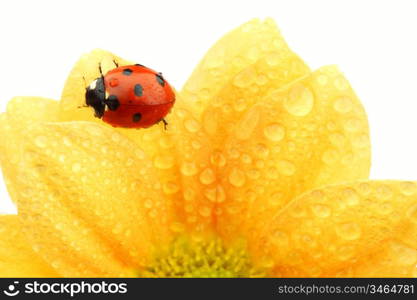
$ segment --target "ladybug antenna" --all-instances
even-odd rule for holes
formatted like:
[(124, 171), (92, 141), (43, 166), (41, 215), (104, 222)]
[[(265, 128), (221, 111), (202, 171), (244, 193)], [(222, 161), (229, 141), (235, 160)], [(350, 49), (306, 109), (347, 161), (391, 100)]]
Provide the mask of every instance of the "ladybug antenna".
[(119, 68), (119, 64), (116, 62), (117, 61), (113, 59), (113, 62), (117, 68), (118, 66)]
[(99, 71), (102, 79), (103, 78), (104, 78), (101, 65), (101, 62), (99, 62)]

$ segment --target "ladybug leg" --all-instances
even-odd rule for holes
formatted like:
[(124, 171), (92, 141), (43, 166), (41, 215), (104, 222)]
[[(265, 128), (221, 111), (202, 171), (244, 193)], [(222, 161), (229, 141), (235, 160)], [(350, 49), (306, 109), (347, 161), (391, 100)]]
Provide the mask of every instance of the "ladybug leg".
[(164, 125), (164, 129), (167, 130), (167, 127), (168, 123), (163, 117), (160, 121), (161, 123), (162, 121)]
[(113, 58), (113, 62), (117, 68), (118, 66), (119, 68), (119, 65)]

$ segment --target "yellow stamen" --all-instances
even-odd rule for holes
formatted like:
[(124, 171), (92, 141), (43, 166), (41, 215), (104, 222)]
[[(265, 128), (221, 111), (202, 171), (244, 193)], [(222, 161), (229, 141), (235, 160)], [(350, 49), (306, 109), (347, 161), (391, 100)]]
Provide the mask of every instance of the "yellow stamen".
[(219, 239), (214, 239), (196, 242), (186, 238), (179, 238), (172, 243), (168, 250), (162, 252), (157, 254), (153, 262), (144, 270), (138, 275), (141, 277), (265, 277), (265, 270), (253, 266), (245, 246), (240, 245), (236, 245), (228, 247)]

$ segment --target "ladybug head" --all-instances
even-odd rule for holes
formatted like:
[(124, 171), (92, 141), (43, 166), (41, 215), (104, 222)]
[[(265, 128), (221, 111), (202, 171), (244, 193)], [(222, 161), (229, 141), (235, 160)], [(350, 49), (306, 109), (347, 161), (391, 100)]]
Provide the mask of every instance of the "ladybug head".
[(105, 100), (106, 100), (104, 80), (103, 77), (100, 77), (91, 82), (91, 83), (86, 89), (85, 97), (86, 105), (91, 107), (93, 108), (95, 112), (95, 116), (98, 118), (102, 118), (104, 114), (105, 110)]

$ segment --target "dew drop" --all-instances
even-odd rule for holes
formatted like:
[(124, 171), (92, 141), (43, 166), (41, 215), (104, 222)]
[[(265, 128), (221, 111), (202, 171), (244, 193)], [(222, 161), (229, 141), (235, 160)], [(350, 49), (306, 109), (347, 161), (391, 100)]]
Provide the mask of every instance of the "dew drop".
[(172, 139), (168, 137), (165, 136), (160, 139), (159, 143), (161, 147), (167, 149), (173, 147), (174, 144)]
[(271, 52), (265, 57), (266, 63), (270, 66), (274, 66), (278, 65), (278, 64), (280, 60), (280, 53), (278, 52)]
[(224, 190), (222, 186), (221, 185), (217, 185), (216, 187), (211, 189), (207, 189), (204, 194), (210, 201), (220, 203), (224, 202), (226, 198), (226, 195)]
[(245, 181), (245, 174), (240, 170), (236, 168), (233, 168), (229, 175), (229, 183), (236, 187), (241, 187), (244, 185)]
[(246, 164), (250, 164), (252, 161), (252, 157), (251, 159), (250, 155), (246, 154), (242, 154), (241, 159), (242, 162)]
[(277, 123), (273, 123), (264, 128), (264, 133), (265, 137), (274, 142), (276, 142), (280, 141), (284, 138), (285, 134), (285, 130), (283, 126)]
[(335, 101), (333, 106), (336, 111), (340, 113), (347, 113), (351, 111), (352, 109), (353, 104), (352, 103), (352, 99), (349, 97), (344, 96), (346, 97), (341, 97), (339, 98)]
[(202, 206), (199, 210), (199, 214), (204, 217), (209, 217), (211, 214), (211, 209), (208, 207), (203, 206), (203, 208)]
[(361, 128), (361, 121), (357, 119), (350, 119), (346, 121), (344, 125), (345, 130), (349, 131), (350, 132), (356, 132), (360, 130)]
[(376, 188), (376, 196), (380, 199), (385, 200), (389, 199), (393, 196), (393, 192), (391, 188), (387, 185), (381, 185)]
[(180, 170), (183, 175), (188, 176), (192, 176), (198, 173), (198, 169), (194, 162), (186, 162), (182, 164)]
[(225, 166), (226, 162), (226, 159), (223, 154), (219, 151), (216, 151), (211, 155), (210, 160), (211, 162), (214, 166), (221, 167)]
[(298, 84), (292, 88), (288, 96), (284, 101), (284, 106), (287, 111), (291, 114), (295, 116), (304, 116), (310, 113), (313, 107), (314, 103), (314, 97), (312, 91), (307, 87), (301, 84)]
[(348, 89), (349, 85), (349, 83), (344, 77), (340, 76), (334, 80), (334, 84), (337, 89), (342, 91)]
[(258, 85), (262, 85), (260, 86), (267, 84), (268, 82), (268, 77), (262, 74), (261, 74), (259, 75), (258, 75), (256, 79), (256, 84)]
[(197, 150), (201, 148), (201, 143), (195, 140), (196, 141), (192, 141), (191, 146), (195, 149)]
[(348, 188), (348, 189), (343, 190), (342, 193), (343, 199), (346, 204), (351, 206), (359, 204), (360, 200), (360, 198), (356, 191)]
[(407, 214), (408, 218), (414, 223), (417, 224), (417, 204), (415, 204), (415, 205), (408, 209)]
[(278, 165), (278, 169), (280, 173), (286, 176), (291, 176), (295, 173), (296, 169), (293, 163), (290, 162), (285, 160), (280, 160), (282, 161), (279, 161), (277, 165)]
[(326, 205), (322, 204), (316, 204), (312, 206), (312, 210), (314, 214), (318, 217), (323, 218), (329, 217), (331, 213), (331, 209)]
[(401, 182), (400, 185), (400, 189), (401, 193), (407, 196), (410, 196), (416, 193), (417, 189), (417, 187), (415, 183), (413, 182)]
[(329, 140), (332, 145), (336, 147), (342, 148), (344, 146), (345, 142), (345, 136), (340, 133), (333, 133), (329, 135)]
[(168, 194), (173, 194), (179, 191), (179, 186), (173, 182), (168, 182), (163, 185), (163, 191), (164, 193), (170, 195)]
[(214, 182), (215, 180), (215, 175), (212, 169), (208, 168), (206, 168), (200, 175), (200, 182), (203, 184), (208, 185)]
[(236, 87), (240, 88), (244, 88), (249, 86), (254, 82), (256, 74), (255, 70), (251, 69), (253, 68), (249, 68), (244, 70), (235, 76), (233, 83)]
[(172, 156), (166, 155), (159, 155), (155, 157), (154, 161), (154, 165), (156, 168), (163, 169), (168, 169), (174, 166), (174, 159)]
[(189, 133), (194, 133), (200, 130), (200, 125), (196, 120), (192, 119), (187, 119), (189, 120), (184, 121), (184, 125), (187, 131), (191, 132)]
[(247, 107), (246, 100), (243, 98), (241, 98), (237, 100), (233, 103), (234, 110), (238, 112), (242, 112), (244, 109), (245, 111), (246, 105)]
[(359, 225), (355, 223), (345, 223), (337, 226), (336, 229), (337, 234), (343, 239), (352, 241), (353, 240), (357, 240), (361, 235), (361, 229)]

